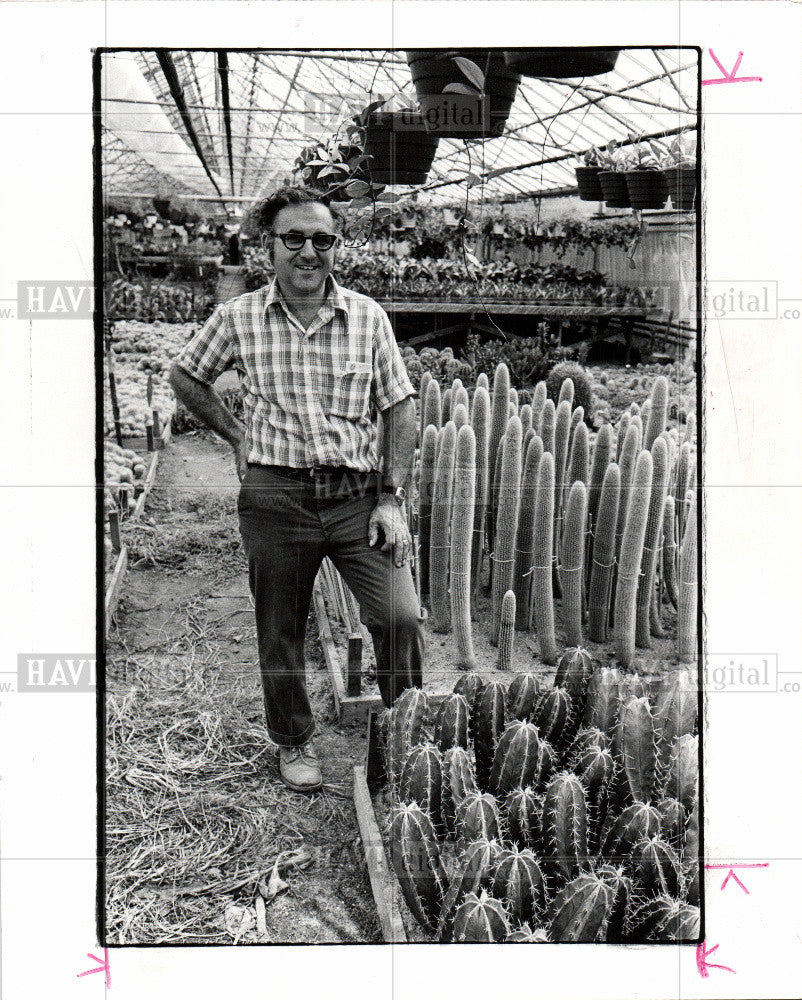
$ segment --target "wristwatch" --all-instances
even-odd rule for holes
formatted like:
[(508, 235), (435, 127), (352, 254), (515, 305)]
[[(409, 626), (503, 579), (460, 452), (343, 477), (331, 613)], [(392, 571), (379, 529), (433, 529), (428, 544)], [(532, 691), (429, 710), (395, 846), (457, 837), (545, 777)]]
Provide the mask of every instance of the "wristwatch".
[(382, 485), (381, 492), (382, 495), (388, 495), (394, 498), (399, 508), (402, 507), (407, 497), (406, 490), (400, 486), (393, 490), (392, 486)]

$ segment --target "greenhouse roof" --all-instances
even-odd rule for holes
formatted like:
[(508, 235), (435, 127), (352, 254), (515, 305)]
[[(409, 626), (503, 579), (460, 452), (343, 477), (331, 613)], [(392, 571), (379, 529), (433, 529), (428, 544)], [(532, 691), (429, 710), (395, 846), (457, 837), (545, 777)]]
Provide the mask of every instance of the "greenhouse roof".
[[(164, 197), (185, 196), (237, 216), (289, 173), (302, 147), (331, 133), (357, 106), (392, 95), (414, 99), (415, 93), (403, 51), (397, 50), (104, 51), (101, 57), (101, 117), (104, 196)], [(441, 205), (466, 198), (466, 179), (470, 173), (484, 181), (469, 192), (471, 198), (480, 190), (485, 199), (508, 201), (567, 193), (575, 188), (575, 154), (630, 137), (659, 136), (697, 127), (698, 57), (695, 48), (623, 49), (612, 72), (568, 81), (522, 77), (504, 133), (500, 138), (470, 141), (441, 138), (427, 182), (419, 188), (398, 187), (397, 192), (422, 195)]]

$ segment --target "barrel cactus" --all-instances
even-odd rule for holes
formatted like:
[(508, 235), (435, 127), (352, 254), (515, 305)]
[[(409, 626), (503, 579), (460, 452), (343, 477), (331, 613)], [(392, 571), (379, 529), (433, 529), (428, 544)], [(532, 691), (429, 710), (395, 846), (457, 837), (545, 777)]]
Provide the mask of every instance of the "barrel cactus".
[(531, 786), (514, 788), (507, 796), (504, 803), (510, 840), (520, 847), (530, 848), (538, 852), (542, 852), (542, 825), (543, 797)]
[(467, 700), (463, 695), (452, 693), (441, 702), (437, 712), (434, 735), (435, 742), (443, 753), (451, 747), (457, 746), (467, 749), (469, 733), (469, 706)]
[(544, 877), (536, 858), (530, 849), (514, 849), (502, 851), (497, 858), (495, 876), (492, 886), (493, 896), (503, 901), (506, 911), (514, 921), (528, 921), (538, 919), (545, 910), (546, 898), (546, 889)]
[(655, 784), (656, 752), (654, 721), (647, 698), (631, 698), (621, 707), (618, 726), (620, 737), (620, 752), (622, 769), (628, 799), (638, 802), (650, 802)]
[(490, 681), (477, 696), (472, 707), (472, 726), (477, 780), (480, 788), (487, 791), (496, 746), (506, 725), (506, 712), (505, 708), (506, 692), (503, 685), (498, 682)]
[(546, 392), (549, 399), (558, 403), (565, 379), (571, 379), (573, 390), (572, 402), (574, 406), (582, 406), (587, 420), (592, 420), (594, 408), (593, 383), (590, 373), (577, 362), (563, 361), (555, 365), (550, 372), (546, 380)]
[(659, 836), (653, 836), (634, 845), (631, 861), (633, 871), (649, 895), (655, 896), (660, 895), (679, 896), (682, 888), (682, 868), (680, 859), (673, 847)]
[(504, 795), (517, 786), (524, 786), (530, 784), (535, 776), (538, 759), (539, 741), (537, 728), (530, 723), (516, 720), (508, 725), (502, 734), (496, 747), (490, 778), (490, 787), (497, 796)]
[(510, 719), (528, 720), (531, 715), (537, 697), (539, 693), (539, 684), (534, 674), (528, 673), (516, 674), (507, 689), (506, 704), (506, 716)]
[(556, 687), (562, 687), (566, 689), (571, 697), (574, 708), (581, 715), (584, 711), (587, 687), (593, 672), (593, 661), (588, 651), (578, 646), (565, 650), (558, 662), (554, 683)]
[(541, 738), (559, 748), (567, 745), (573, 735), (574, 719), (573, 707), (570, 695), (565, 688), (554, 688), (541, 694), (535, 707), (532, 718)]
[(686, 734), (677, 738), (674, 743), (669, 761), (665, 792), (669, 797), (676, 798), (690, 812), (694, 807), (698, 798), (698, 737)]
[(610, 822), (603, 838), (601, 852), (604, 857), (617, 863), (626, 862), (635, 844), (640, 840), (650, 838), (659, 833), (660, 815), (655, 808), (647, 804), (636, 802), (629, 806), (617, 817)]
[(567, 879), (575, 877), (588, 863), (586, 798), (583, 787), (577, 776), (569, 772), (562, 772), (554, 777), (545, 791), (543, 811), (543, 837), (547, 855), (551, 861), (554, 872)]
[(458, 943), (503, 942), (510, 932), (509, 920), (502, 902), (483, 893), (479, 896), (471, 892), (455, 912), (453, 928), (453, 940)]
[(453, 928), (453, 918), (456, 910), (470, 893), (479, 893), (484, 889), (490, 888), (493, 882), (497, 860), (502, 850), (498, 842), (481, 839), (468, 843), (460, 858), (460, 864), (451, 881), (445, 897), (438, 925), (438, 937), (443, 941), (449, 941)]
[(527, 922), (510, 932), (504, 943), (550, 943), (551, 939), (547, 930), (541, 927), (531, 928)]
[(392, 862), (405, 899), (413, 914), (425, 927), (435, 930), (447, 888), (447, 878), (441, 859), (433, 825), (427, 814), (416, 803), (399, 806), (393, 814), (389, 836)]
[(626, 940), (636, 942), (685, 941), (693, 942), (699, 939), (700, 931), (700, 913), (698, 907), (679, 901), (668, 896), (659, 896), (646, 902), (634, 909), (628, 924)]
[(389, 711), (385, 744), (387, 774), (393, 787), (398, 787), (401, 780), (402, 768), (411, 749), (418, 744), (425, 741), (423, 726), (428, 710), (428, 698), (420, 688), (407, 688)]
[(469, 793), (477, 792), (478, 788), (469, 756), (463, 747), (454, 746), (443, 753), (441, 769), (442, 776), (441, 809), (443, 823), (448, 833), (456, 833), (456, 810)]
[(601, 667), (592, 674), (587, 686), (584, 721), (587, 726), (594, 727), (609, 735), (613, 732), (618, 716), (621, 698), (621, 687), (623, 683), (623, 676), (617, 668)]
[(552, 941), (568, 943), (604, 941), (613, 906), (613, 894), (610, 887), (604, 879), (593, 873), (585, 873), (573, 878), (556, 896), (552, 908), (553, 915), (549, 931)]
[(496, 797), (487, 793), (477, 792), (467, 793), (456, 809), (456, 830), (461, 840), (466, 843), (478, 839), (494, 840), (500, 838), (501, 822)]
[(442, 826), (441, 805), (442, 783), (442, 762), (440, 752), (433, 744), (423, 744), (412, 748), (402, 770), (400, 797), (402, 801), (407, 803), (416, 802), (429, 816), (436, 830)]

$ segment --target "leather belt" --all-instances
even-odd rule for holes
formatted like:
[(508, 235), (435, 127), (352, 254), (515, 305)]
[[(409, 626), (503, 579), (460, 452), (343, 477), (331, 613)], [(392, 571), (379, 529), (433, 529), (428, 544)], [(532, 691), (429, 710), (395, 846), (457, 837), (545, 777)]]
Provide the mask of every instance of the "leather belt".
[(313, 488), (315, 497), (319, 499), (331, 499), (356, 497), (377, 491), (378, 472), (363, 472), (346, 467), (320, 466), (309, 468), (283, 467), (255, 464), (254, 468), (262, 468), (276, 475), (290, 479)]

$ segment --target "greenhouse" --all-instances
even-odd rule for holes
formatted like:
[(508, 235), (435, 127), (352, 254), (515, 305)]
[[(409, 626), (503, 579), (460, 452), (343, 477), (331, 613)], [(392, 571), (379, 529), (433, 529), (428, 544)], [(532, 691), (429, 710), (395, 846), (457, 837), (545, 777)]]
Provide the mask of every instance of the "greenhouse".
[(700, 939), (698, 661), (701, 646), (699, 469), (700, 75), (696, 48), (421, 49), (417, 50), (103, 50), (96, 55), (97, 233), (102, 240), (101, 451), (106, 708), (103, 926), (107, 944), (691, 941)]

